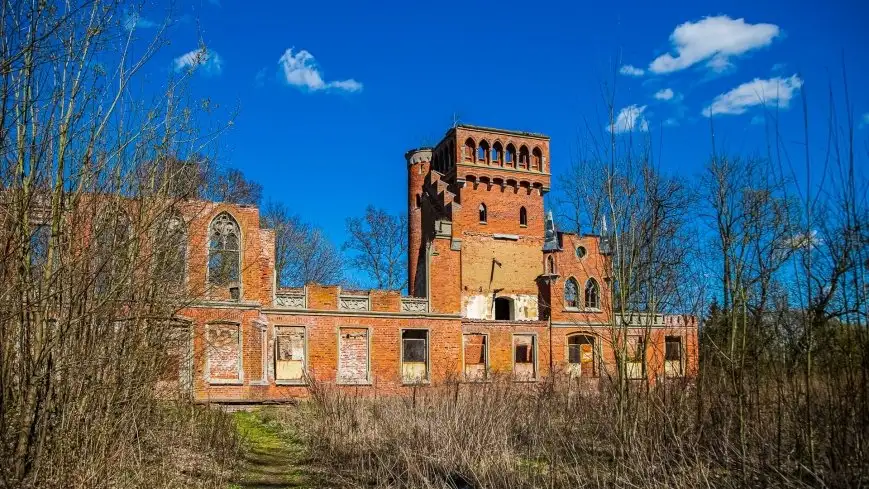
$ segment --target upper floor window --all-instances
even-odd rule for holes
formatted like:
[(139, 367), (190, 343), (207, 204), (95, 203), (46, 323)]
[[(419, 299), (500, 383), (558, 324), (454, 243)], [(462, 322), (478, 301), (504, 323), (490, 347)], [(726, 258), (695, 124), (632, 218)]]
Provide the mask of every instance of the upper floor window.
[(491, 152), (491, 162), (492, 164), (501, 166), (503, 164), (502, 160), (503, 154), (502, 145), (497, 141), (493, 146)]
[(520, 147), (519, 154), (519, 168), (526, 169), (528, 168), (529, 159), (529, 155), (527, 147), (523, 146)]
[(575, 279), (571, 278), (565, 282), (564, 291), (564, 299), (565, 307), (572, 308), (578, 307), (578, 285)]
[(163, 267), (166, 272), (166, 278), (169, 282), (177, 285), (183, 283), (185, 277), (187, 246), (187, 240), (185, 226), (183, 221), (180, 216), (176, 214), (172, 214), (166, 219), (164, 233), (162, 237), (157, 238), (165, 241), (166, 246)]
[(575, 251), (576, 257), (581, 259), (582, 258), (586, 255), (586, 249), (582, 246), (577, 246), (577, 247)]
[(209, 229), (208, 260), (208, 282), (217, 285), (226, 285), (239, 281), (240, 261), (240, 241), (241, 235), (239, 227), (234, 218), (224, 211), (213, 220)]
[(536, 171), (542, 171), (542, 165), (543, 160), (542, 153), (540, 149), (535, 147), (532, 152), (532, 169)]
[(508, 144), (506, 150), (505, 155), (505, 159), (508, 166), (513, 166), (513, 165), (515, 161), (515, 154), (516, 152), (514, 147), (512, 144)]
[(481, 202), (479, 209), (479, 220), (482, 224), (487, 222), (487, 208), (485, 204)]
[(546, 266), (546, 273), (549, 274), (554, 274), (556, 273), (556, 269), (555, 265), (554, 258), (551, 254), (547, 257)]
[(489, 155), (489, 144), (484, 140), (480, 142), (480, 144), (477, 153), (477, 159), (481, 162), (486, 162)]
[(462, 155), (464, 161), (473, 161), (475, 154), (476, 149), (474, 141), (469, 137), (465, 142), (465, 143), (462, 149)]
[(584, 294), (584, 307), (589, 308), (599, 309), (600, 307), (599, 288), (598, 284), (594, 278), (589, 278), (586, 284)]
[(519, 220), (520, 226), (527, 226), (527, 212), (525, 207), (521, 207), (519, 213)]
[(116, 288), (119, 282), (129, 280), (128, 269), (131, 264), (129, 252), (130, 247), (131, 229), (130, 221), (123, 211), (113, 206), (108, 206), (102, 210), (94, 231), (95, 237), (95, 264), (96, 268), (95, 289), (97, 293), (102, 294)]

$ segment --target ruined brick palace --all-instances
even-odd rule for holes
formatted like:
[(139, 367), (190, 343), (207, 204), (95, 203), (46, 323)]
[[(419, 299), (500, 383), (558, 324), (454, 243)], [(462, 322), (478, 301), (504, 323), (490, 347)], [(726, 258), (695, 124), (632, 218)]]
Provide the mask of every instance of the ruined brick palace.
[[(405, 153), (408, 176), (409, 296), (390, 290), (347, 291), (336, 285), (311, 284), (294, 290), (275, 287), (274, 233), (261, 228), (258, 208), (211, 202), (188, 223), (187, 282), (204, 287), (205, 297), (179, 314), (190, 330), (192, 360), (179, 370), (179, 380), (198, 401), (225, 402), (279, 401), (306, 395), (310, 379), (369, 392), (395, 393), (414, 385), (438, 383), (450, 379), (477, 383), (498, 376), (531, 383), (557, 373), (591, 383), (616, 371), (614, 344), (627, 348), (625, 371), (635, 379), (691, 376), (697, 369), (697, 325), (694, 317), (681, 315), (633, 315), (626, 335), (612, 338), (613, 310), (610, 304), (607, 241), (598, 236), (558, 232), (544, 209), (544, 196), (550, 189), (549, 138), (539, 134), (462, 125), (450, 129), (436, 147), (415, 149)], [(215, 262), (230, 268), (230, 274), (211, 271)]]

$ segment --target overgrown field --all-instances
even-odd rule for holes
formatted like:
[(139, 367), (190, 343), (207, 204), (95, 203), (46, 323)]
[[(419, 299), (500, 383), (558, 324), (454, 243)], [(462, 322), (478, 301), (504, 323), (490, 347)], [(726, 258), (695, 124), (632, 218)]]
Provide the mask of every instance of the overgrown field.
[(401, 398), (371, 398), (342, 393), (323, 385), (315, 386), (313, 399), (297, 408), (275, 411), (277, 418), (304, 439), (315, 463), (345, 487), (466, 488), (685, 487), (855, 487), (869, 483), (869, 467), (862, 443), (867, 427), (854, 425), (854, 419), (835, 407), (814, 413), (818, 435), (813, 441), (817, 454), (814, 471), (806, 462), (798, 405), (776, 406), (774, 395), (761, 401), (753, 413), (745, 413), (744, 423), (739, 424), (733, 398), (723, 393), (699, 392), (695, 384), (680, 383), (627, 391), (620, 397), (612, 387), (580, 391), (565, 382), (548, 382), (532, 386), (501, 380), (483, 384), (453, 384), (419, 389), (410, 396)]

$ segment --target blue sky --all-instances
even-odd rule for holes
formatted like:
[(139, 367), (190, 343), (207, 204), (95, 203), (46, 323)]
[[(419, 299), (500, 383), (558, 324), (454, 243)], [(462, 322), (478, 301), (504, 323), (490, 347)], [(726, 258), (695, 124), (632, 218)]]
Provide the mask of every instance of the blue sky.
[[(367, 203), (402, 213), (406, 204), (404, 151), (437, 142), (457, 115), (461, 122), (546, 133), (551, 137), (553, 174), (566, 170), (575, 155), (578, 137), (587, 126), (603, 129), (607, 121), (600, 88), (603, 81), (616, 82), (616, 105), (623, 116), (615, 129), (648, 129), (663, 148), (661, 167), (669, 173), (697, 174), (710, 153), (709, 122), (703, 111), (714, 113), (718, 148), (740, 153), (764, 151), (761, 93), (768, 99), (777, 99), (784, 133), (793, 140), (801, 139), (801, 94), (804, 90), (814, 117), (826, 117), (828, 82), (840, 84), (843, 55), (847, 66), (856, 121), (869, 127), (869, 104), (866, 22), (869, 6), (859, 1), (810, 5), (806, 2), (450, 2), (251, 2), (207, 0), (191, 4), (175, 2), (170, 42), (153, 60), (152, 69), (165, 73), (199, 63), (193, 82), (194, 95), (239, 111), (232, 129), (220, 139), (222, 164), (239, 168), (264, 185), (266, 198), (281, 200), (305, 219), (321, 226), (336, 244), (343, 242), (345, 217), (362, 214)], [(167, 14), (160, 5), (147, 4), (137, 21), (136, 34), (145, 38)], [(207, 46), (207, 60), (188, 55), (202, 42)], [(856, 135), (866, 141), (869, 128), (863, 126)]]

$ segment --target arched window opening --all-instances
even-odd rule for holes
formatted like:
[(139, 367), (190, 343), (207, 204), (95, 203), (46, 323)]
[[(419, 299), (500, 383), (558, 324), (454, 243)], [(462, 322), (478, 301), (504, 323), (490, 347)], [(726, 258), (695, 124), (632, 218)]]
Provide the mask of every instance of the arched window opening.
[(595, 339), (592, 335), (578, 334), (568, 336), (568, 350), (567, 354), (569, 370), (573, 377), (597, 377), (597, 353), (595, 347)]
[(421, 196), (418, 192), (415, 196), (415, 202), (416, 208), (420, 208), (421, 206)]
[(514, 320), (513, 309), (513, 300), (507, 297), (498, 297), (495, 299), (494, 306), (495, 320)]
[(119, 290), (117, 283), (129, 279), (128, 269), (130, 265), (130, 255), (129, 250), (131, 234), (131, 228), (129, 220), (122, 210), (112, 207), (103, 209), (94, 231), (95, 239), (94, 245), (96, 273), (95, 280), (95, 291), (99, 294), (103, 294), (113, 289)]
[(527, 226), (527, 212), (525, 207), (521, 207), (519, 213), (519, 220), (520, 226)]
[(482, 223), (486, 223), (487, 221), (487, 208), (485, 204), (481, 203), (479, 207), (479, 222)]
[(484, 140), (480, 142), (480, 144), (477, 153), (477, 158), (479, 162), (483, 162), (488, 163), (489, 151), (489, 144)]
[(556, 268), (554, 258), (551, 254), (547, 257), (546, 266), (546, 273), (551, 275), (556, 273)]
[(542, 153), (539, 148), (535, 147), (532, 152), (532, 170), (538, 171), (542, 171)]
[(582, 258), (586, 255), (586, 249), (582, 246), (577, 246), (577, 247), (575, 251), (576, 257), (581, 259)]
[(502, 146), (499, 142), (493, 144), (491, 155), (491, 161), (493, 165), (503, 166), (503, 151)]
[(213, 220), (209, 229), (208, 270), (208, 283), (215, 285), (229, 285), (239, 282), (240, 258), (240, 247), (241, 235), (239, 227), (234, 218), (224, 211)]
[(175, 285), (179, 285), (184, 282), (186, 271), (187, 240), (186, 229), (183, 219), (178, 214), (174, 213), (165, 220), (165, 227), (158, 239), (163, 240), (166, 244), (164, 267), (167, 282)]
[(578, 285), (575, 279), (571, 278), (565, 282), (564, 291), (564, 297), (565, 307), (570, 308), (578, 308)]
[(515, 152), (516, 154), (515, 148), (512, 144), (508, 144), (506, 148), (505, 159), (507, 166), (515, 166), (515, 158), (516, 160)]
[(473, 161), (475, 153), (475, 144), (472, 138), (468, 138), (465, 142), (464, 147), (463, 145), (462, 152), (463, 160), (468, 162)]
[(584, 294), (584, 307), (589, 308), (600, 309), (599, 288), (598, 284), (594, 278), (590, 278), (586, 283)]
[(529, 161), (529, 155), (527, 147), (523, 146), (520, 147), (519, 154), (519, 163), (518, 167), (522, 169), (527, 169)]

